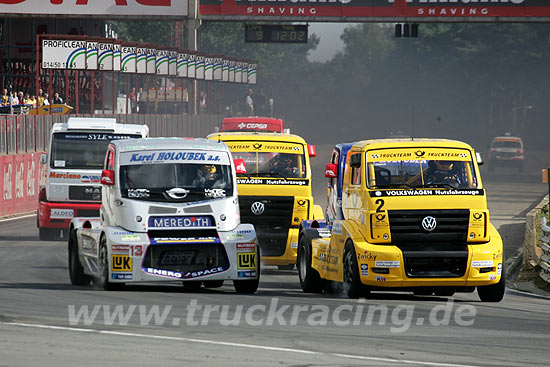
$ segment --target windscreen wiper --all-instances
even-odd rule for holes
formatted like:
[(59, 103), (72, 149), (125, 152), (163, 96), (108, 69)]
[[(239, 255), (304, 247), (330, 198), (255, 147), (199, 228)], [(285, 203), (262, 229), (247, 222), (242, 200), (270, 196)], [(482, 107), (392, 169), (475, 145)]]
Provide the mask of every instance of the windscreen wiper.
[(401, 188), (406, 187), (415, 190), (418, 188), (405, 183), (400, 183), (402, 184), (395, 184), (377, 185), (373, 186), (374, 189), (378, 189), (395, 188)]
[(279, 177), (284, 179), (287, 180), (288, 178), (281, 174), (277, 172), (264, 172), (260, 173), (256, 173), (255, 176), (262, 177)]
[(425, 184), (417, 187), (428, 188), (446, 188), (455, 189), (457, 188), (452, 185), (448, 183), (439, 182), (435, 183)]

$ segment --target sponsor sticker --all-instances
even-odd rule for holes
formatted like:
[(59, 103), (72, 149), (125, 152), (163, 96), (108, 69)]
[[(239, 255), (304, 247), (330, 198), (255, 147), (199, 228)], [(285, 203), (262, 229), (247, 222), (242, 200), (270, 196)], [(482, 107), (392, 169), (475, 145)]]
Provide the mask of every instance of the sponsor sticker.
[(367, 251), (366, 251), (362, 254), (357, 254), (358, 261), (359, 260), (376, 261), (377, 255), (374, 255), (372, 254)]
[(148, 222), (148, 226), (151, 228), (190, 228), (213, 227), (214, 223), (212, 217), (206, 216), (186, 217), (182, 217), (172, 216), (170, 217), (149, 217)]
[(368, 264), (361, 264), (361, 275), (363, 276), (367, 276), (369, 275)]
[(186, 238), (172, 237), (154, 237), (150, 239), (152, 245), (153, 244), (178, 243), (220, 243), (219, 239), (215, 237), (190, 237)]
[(298, 242), (291, 242), (291, 246), (289, 246), (293, 249), (297, 249), (298, 247)]
[(228, 269), (220, 266), (219, 267), (191, 272), (186, 272), (186, 273), (161, 269), (149, 268), (143, 268), (143, 271), (149, 274), (154, 275), (172, 278), (179, 279), (190, 279), (199, 277), (209, 275), (220, 273)]
[(131, 272), (132, 270), (132, 259), (130, 256), (124, 255), (112, 255), (112, 271), (115, 272)]
[(129, 253), (129, 245), (120, 245), (113, 244), (111, 247), (112, 252), (127, 254)]
[(236, 246), (237, 250), (251, 250), (255, 249), (255, 243), (237, 243)]
[(343, 234), (342, 233), (343, 227), (343, 225), (341, 221), (335, 221), (332, 228), (332, 233), (339, 235)]
[(375, 275), (375, 279), (376, 281), (385, 282), (387, 281), (387, 278), (382, 276), (377, 275), (376, 277)]
[(140, 240), (140, 236), (135, 234), (130, 234), (128, 235), (124, 235), (121, 237), (122, 241), (129, 241), (127, 242), (134, 241), (138, 241)]
[(256, 271), (239, 271), (238, 273), (238, 277), (241, 278), (255, 278), (256, 276)]
[(256, 269), (256, 253), (254, 252), (249, 252), (245, 253), (238, 253), (238, 268), (239, 270), (244, 269)]
[(133, 274), (129, 273), (112, 273), (112, 279), (121, 280), (132, 280), (133, 278)]
[(244, 239), (244, 235), (237, 233), (228, 233), (226, 237), (227, 240), (237, 240)]
[(400, 261), (375, 261), (375, 267), (388, 268), (399, 268), (400, 266)]
[(475, 261), (472, 261), (471, 266), (473, 267), (480, 268), (489, 267), (493, 267), (493, 260), (479, 260)]
[(489, 274), (489, 280), (496, 280), (496, 278), (497, 276), (493, 274)]
[(497, 276), (501, 276), (502, 272), (502, 263), (499, 263), (497, 267)]
[(74, 210), (72, 209), (58, 209), (52, 208), (50, 214), (50, 218), (55, 219), (63, 219), (72, 218), (74, 215)]

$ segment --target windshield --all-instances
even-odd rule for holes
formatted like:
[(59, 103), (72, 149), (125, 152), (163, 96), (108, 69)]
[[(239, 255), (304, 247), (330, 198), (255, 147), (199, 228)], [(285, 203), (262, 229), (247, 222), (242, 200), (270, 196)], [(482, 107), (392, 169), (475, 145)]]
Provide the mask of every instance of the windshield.
[(306, 178), (306, 167), (304, 154), (283, 153), (275, 152), (233, 152), (232, 154), (234, 159), (243, 159), (246, 166), (246, 174), (238, 174), (239, 177), (254, 176), (281, 177), (286, 178)]
[(521, 149), (521, 145), (520, 142), (516, 141), (493, 141), (492, 146), (492, 148), (510, 148)]
[(177, 163), (157, 163), (159, 164), (126, 165), (120, 166), (120, 184), (122, 196), (127, 198), (156, 201), (195, 201), (207, 199), (221, 198), (233, 195), (233, 184), (230, 165)]
[(81, 133), (55, 133), (53, 136), (51, 151), (51, 159), (50, 164), (52, 168), (90, 169), (99, 169), (103, 168), (104, 161), (107, 148), (110, 141), (115, 140), (134, 138), (140, 138), (140, 135), (130, 134)]

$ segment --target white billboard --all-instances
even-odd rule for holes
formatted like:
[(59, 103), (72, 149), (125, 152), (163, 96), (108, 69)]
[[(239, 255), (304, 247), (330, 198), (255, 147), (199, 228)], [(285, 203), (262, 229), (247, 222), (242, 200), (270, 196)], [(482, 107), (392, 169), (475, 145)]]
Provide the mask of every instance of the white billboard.
[(165, 49), (161, 49), (157, 50), (157, 58), (156, 67), (157, 69), (156, 74), (159, 75), (168, 75), (169, 73), (169, 57), (170, 51)]
[(180, 52), (178, 52), (177, 67), (177, 76), (180, 77), (187, 77), (188, 71), (188, 65), (187, 54)]
[(224, 58), (223, 60), (222, 71), (222, 81), (227, 82), (229, 81), (229, 76), (230, 62), (228, 59)]
[(77, 40), (45, 39), (42, 42), (43, 57), (42, 60), (42, 68), (47, 69), (75, 69), (77, 70), (86, 68), (86, 49), (87, 45), (85, 40)]
[(213, 76), (214, 80), (222, 80), (222, 70), (223, 66), (222, 63), (223, 61), (221, 57), (215, 57), (214, 60), (213, 72)]
[(69, 1), (25, 0), (10, 0), (6, 1), (0, 1), (0, 14), (43, 15), (88, 16), (101, 16), (102, 18), (117, 17), (150, 18), (151, 16), (174, 17), (184, 17), (188, 15), (188, 2), (180, 0), (73, 0)]
[(121, 71), (125, 73), (136, 73), (136, 46), (131, 46), (121, 45)]
[(178, 52), (174, 50), (170, 50), (172, 51), (169, 51), (169, 75), (174, 76), (178, 75), (177, 74), (177, 64)]
[(188, 54), (188, 78), (195, 78), (196, 76), (196, 55), (194, 54)]
[(104, 71), (113, 71), (113, 60), (114, 44), (111, 42), (98, 42), (98, 69)]
[(120, 71), (121, 69), (121, 43), (114, 42), (113, 47), (113, 70), (116, 71)]
[(138, 46), (137, 48), (136, 46), (136, 72), (140, 74), (145, 74), (147, 70), (147, 48), (142, 46)]
[(205, 57), (204, 76), (205, 80), (213, 80), (213, 58), (211, 57)]
[(196, 55), (195, 61), (196, 59), (195, 66), (196, 70), (195, 74), (195, 78), (198, 79), (204, 79), (205, 75), (204, 71), (205, 65), (205, 56), (200, 55)]
[(156, 74), (156, 67), (157, 53), (157, 49), (153, 48), (147, 48), (147, 64), (146, 71), (147, 69), (147, 74)]
[(87, 41), (86, 52), (86, 69), (91, 70), (97, 70), (98, 66), (98, 42), (96, 41)]
[(249, 63), (248, 72), (248, 83), (251, 84), (256, 84), (257, 80), (257, 63)]

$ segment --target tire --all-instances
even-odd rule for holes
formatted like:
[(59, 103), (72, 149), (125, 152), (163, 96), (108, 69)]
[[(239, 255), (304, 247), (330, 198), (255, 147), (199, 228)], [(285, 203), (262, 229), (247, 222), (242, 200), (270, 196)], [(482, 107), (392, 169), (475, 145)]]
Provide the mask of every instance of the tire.
[(308, 293), (322, 293), (324, 289), (324, 282), (317, 270), (313, 269), (311, 266), (312, 259), (311, 240), (311, 236), (306, 232), (300, 236), (298, 251), (298, 259), (297, 264), (300, 283), (303, 292)]
[(78, 286), (90, 285), (91, 277), (85, 274), (82, 266), (79, 259), (78, 246), (77, 239), (75, 231), (71, 229), (69, 238), (68, 243), (68, 256), (69, 274), (72, 285), (80, 285)]
[(204, 287), (207, 288), (218, 288), (223, 286), (224, 282), (224, 280), (213, 280), (209, 281), (204, 281)]
[(491, 285), (483, 286), (478, 286), (477, 288), (478, 296), (482, 302), (499, 302), (503, 299), (505, 291), (505, 283), (506, 283), (505, 279), (504, 262), (503, 266), (501, 278), (499, 282), (495, 284)]
[(345, 246), (343, 263), (343, 267), (344, 285), (343, 283), (344, 290), (349, 298), (358, 298), (362, 296), (367, 296), (369, 293), (369, 289), (364, 285), (361, 282), (359, 274), (357, 258), (354, 246), (352, 242), (349, 239)]
[(109, 291), (115, 291), (123, 289), (125, 285), (124, 283), (111, 283), (109, 277), (109, 263), (108, 254), (105, 235), (100, 238), (100, 251), (98, 260), (99, 276), (99, 284), (104, 290)]
[(203, 283), (202, 281), (182, 281), (183, 287), (185, 291), (196, 291), (200, 289)]
[(289, 271), (294, 269), (295, 264), (289, 264), (287, 265), (278, 265), (278, 270), (284, 270)]
[(260, 276), (261, 260), (260, 253), (260, 249), (258, 245), (256, 247), (256, 252), (257, 270), (256, 268), (257, 277), (256, 279), (236, 280), (238, 279), (233, 280), (234, 288), (238, 294), (252, 294), (256, 292), (259, 286)]
[(39, 230), (39, 239), (42, 241), (53, 241), (55, 237), (55, 229), (48, 228), (44, 228), (40, 227)]
[(435, 296), (444, 297), (450, 297), (454, 295), (456, 291), (453, 287), (437, 287), (434, 292)]

